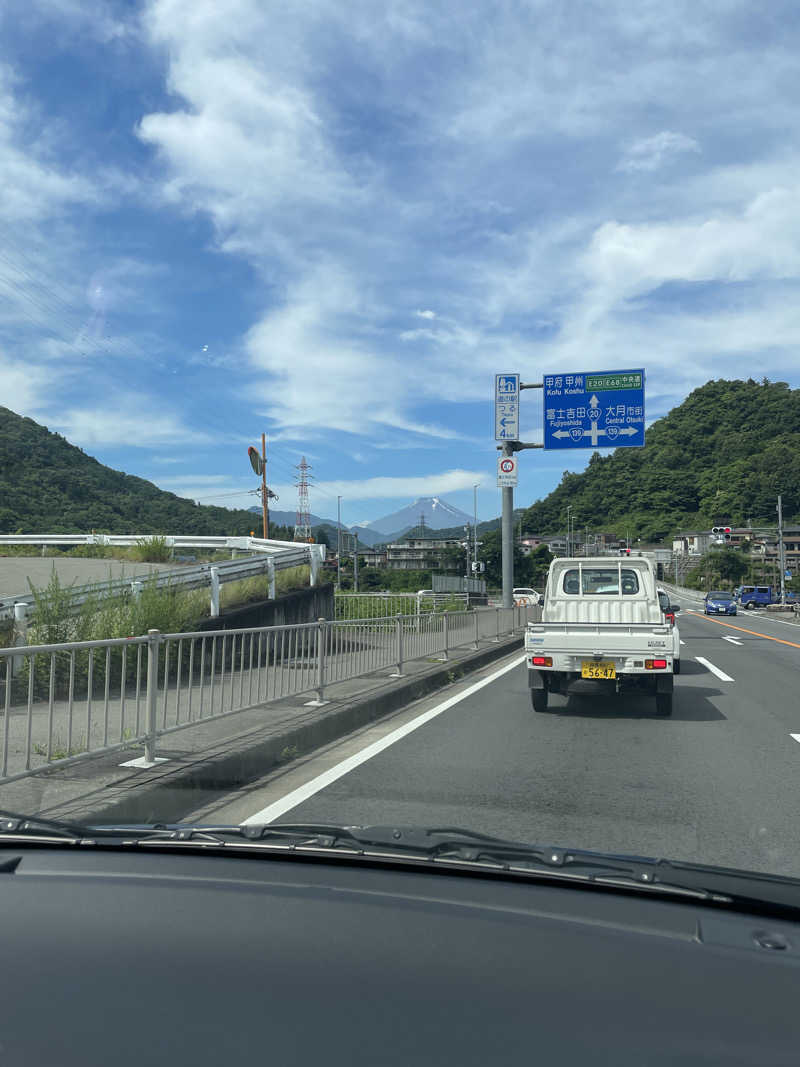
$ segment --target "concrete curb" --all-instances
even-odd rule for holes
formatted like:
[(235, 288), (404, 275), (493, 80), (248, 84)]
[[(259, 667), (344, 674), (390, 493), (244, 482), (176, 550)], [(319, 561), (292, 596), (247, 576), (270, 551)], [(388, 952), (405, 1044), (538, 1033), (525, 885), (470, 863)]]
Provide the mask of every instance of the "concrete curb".
[[(415, 677), (391, 682), (380, 690), (332, 708), (311, 721), (279, 732), (229, 741), (202, 757), (170, 769), (155, 769), (152, 774), (109, 790), (110, 795), (99, 804), (96, 795), (82, 803), (69, 804), (69, 819), (82, 822), (160, 823), (177, 822), (225, 793), (257, 780), (272, 769), (286, 762), (282, 755), (286, 749), (296, 749), (298, 754), (305, 754), (338, 739), (359, 728), (386, 716), (474, 671), (523, 647), (522, 635), (499, 642), (452, 663), (445, 662)], [(49, 816), (59, 817), (55, 810)]]

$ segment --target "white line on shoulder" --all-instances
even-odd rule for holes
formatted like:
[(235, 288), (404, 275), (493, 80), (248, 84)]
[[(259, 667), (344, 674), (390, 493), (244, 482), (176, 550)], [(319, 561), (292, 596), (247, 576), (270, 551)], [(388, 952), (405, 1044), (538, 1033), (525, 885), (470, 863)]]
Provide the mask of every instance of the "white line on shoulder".
[(526, 655), (522, 654), (503, 667), (432, 708), (353, 755), (244, 820), (242, 825), (270, 823), (290, 809), (295, 807), (384, 750), (455, 705), (496, 680), (525, 661)]

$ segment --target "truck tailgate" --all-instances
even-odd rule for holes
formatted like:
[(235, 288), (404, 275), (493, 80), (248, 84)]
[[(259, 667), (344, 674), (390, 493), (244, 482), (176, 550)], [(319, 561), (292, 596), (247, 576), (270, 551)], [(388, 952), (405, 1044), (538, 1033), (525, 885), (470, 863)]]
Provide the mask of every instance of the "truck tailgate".
[(541, 650), (551, 653), (563, 653), (575, 656), (645, 655), (672, 651), (672, 637), (668, 626), (651, 623), (570, 623), (533, 623), (528, 625), (525, 638), (525, 650)]

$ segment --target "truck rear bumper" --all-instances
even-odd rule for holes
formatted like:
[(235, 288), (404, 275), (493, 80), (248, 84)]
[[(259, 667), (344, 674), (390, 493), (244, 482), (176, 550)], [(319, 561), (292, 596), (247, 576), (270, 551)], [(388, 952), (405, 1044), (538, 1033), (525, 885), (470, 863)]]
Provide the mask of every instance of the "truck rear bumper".
[[(672, 665), (670, 661), (667, 669), (645, 669), (628, 672), (618, 672), (615, 682), (621, 685), (652, 685), (656, 693), (672, 693), (674, 686), (674, 677)], [(552, 668), (534, 668), (529, 665), (527, 671), (529, 688), (541, 690), (546, 689), (553, 691), (559, 689), (563, 690), (573, 682), (583, 680), (580, 671), (565, 671)], [(611, 685), (611, 681), (599, 684)]]

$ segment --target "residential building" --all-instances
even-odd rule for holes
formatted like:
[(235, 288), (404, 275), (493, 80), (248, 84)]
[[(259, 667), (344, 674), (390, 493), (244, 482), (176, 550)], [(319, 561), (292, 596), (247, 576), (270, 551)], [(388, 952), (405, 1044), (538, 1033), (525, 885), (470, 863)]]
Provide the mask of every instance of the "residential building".
[(462, 541), (456, 538), (444, 539), (413, 537), (402, 541), (389, 544), (386, 548), (386, 565), (389, 569), (408, 570), (446, 570), (448, 550), (456, 549), (462, 552)]

